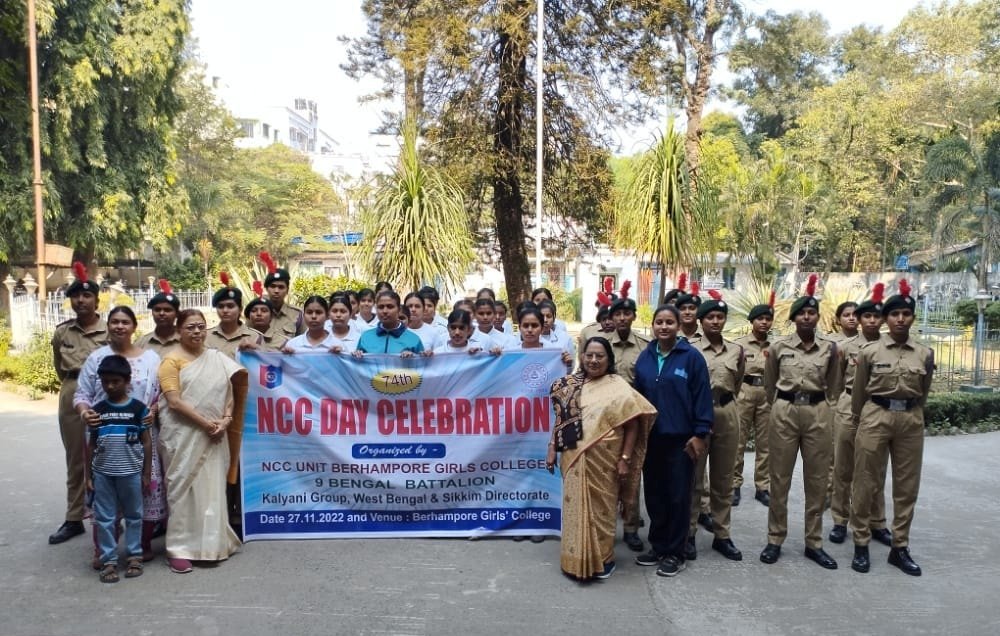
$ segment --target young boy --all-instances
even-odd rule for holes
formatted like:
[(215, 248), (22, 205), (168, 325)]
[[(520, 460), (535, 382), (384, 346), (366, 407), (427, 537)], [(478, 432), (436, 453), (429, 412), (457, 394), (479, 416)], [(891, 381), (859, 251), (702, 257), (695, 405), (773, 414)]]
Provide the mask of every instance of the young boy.
[(129, 361), (120, 355), (110, 355), (103, 359), (98, 368), (98, 375), (108, 398), (93, 406), (92, 410), (97, 416), (97, 422), (90, 424), (85, 468), (87, 489), (93, 493), (93, 509), (102, 566), (99, 577), (103, 583), (118, 583), (117, 563), (118, 559), (115, 529), (119, 509), (125, 520), (125, 533), (128, 556), (125, 578), (141, 577), (143, 570), (141, 538), (143, 510), (142, 494), (149, 488), (151, 473), (151, 437), (148, 427), (142, 422), (149, 412), (146, 405), (128, 395), (131, 378)]

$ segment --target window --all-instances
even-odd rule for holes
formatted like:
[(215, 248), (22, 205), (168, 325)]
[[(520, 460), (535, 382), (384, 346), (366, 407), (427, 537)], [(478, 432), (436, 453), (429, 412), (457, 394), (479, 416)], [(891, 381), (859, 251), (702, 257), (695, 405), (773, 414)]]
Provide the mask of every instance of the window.
[(270, 139), (270, 128), (269, 124), (265, 123), (262, 123), (262, 137), (266, 139)]
[(239, 120), (238, 123), (242, 137), (249, 138), (254, 138), (254, 123), (249, 120)]

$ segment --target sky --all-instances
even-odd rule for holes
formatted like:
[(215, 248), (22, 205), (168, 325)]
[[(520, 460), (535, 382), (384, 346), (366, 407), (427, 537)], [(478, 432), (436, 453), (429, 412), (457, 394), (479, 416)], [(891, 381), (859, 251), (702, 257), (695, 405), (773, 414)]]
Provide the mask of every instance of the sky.
[[(388, 107), (385, 103), (358, 104), (358, 98), (379, 88), (377, 82), (368, 81), (358, 82), (347, 77), (339, 67), (346, 61), (346, 46), (339, 37), (360, 37), (366, 28), (359, 0), (192, 0), (192, 23), (200, 57), (207, 67), (208, 75), (219, 77), (227, 104), (237, 117), (244, 108), (292, 105), (293, 98), (302, 97), (317, 101), (320, 127), (340, 142), (343, 152), (362, 151), (368, 145), (367, 133), (378, 125), (380, 112)], [(839, 33), (861, 23), (892, 28), (918, 1), (912, 0), (745, 0), (745, 7), (753, 13), (803, 11), (818, 11), (831, 24), (831, 33)], [(646, 148), (658, 124), (652, 121), (647, 128), (616, 131), (622, 153), (629, 154)]]

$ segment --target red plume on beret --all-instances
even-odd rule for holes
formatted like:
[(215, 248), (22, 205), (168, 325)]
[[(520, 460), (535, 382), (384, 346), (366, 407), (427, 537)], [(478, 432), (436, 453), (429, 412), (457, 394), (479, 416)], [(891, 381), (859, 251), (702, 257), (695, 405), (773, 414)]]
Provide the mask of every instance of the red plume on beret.
[(220, 274), (220, 280), (225, 287), (229, 287), (231, 286), (230, 282), (230, 278), (228, 273), (223, 270)]
[(258, 280), (254, 280), (252, 284), (252, 288), (254, 292), (257, 297), (261, 297), (263, 293), (263, 287), (262, 282)]
[(885, 283), (879, 282), (874, 285), (872, 289), (871, 300), (872, 303), (877, 304), (882, 303), (884, 297), (885, 287)]
[(267, 251), (261, 251), (258, 256), (261, 261), (266, 267), (269, 274), (273, 273), (277, 270), (277, 266), (274, 261), (270, 255)]
[(903, 296), (911, 296), (911, 288), (907, 280), (902, 278), (899, 282), (899, 294)]
[(167, 294), (172, 294), (172, 289), (167, 279), (160, 278), (158, 282), (159, 287), (162, 293)]
[(769, 296), (768, 303), (767, 303), (769, 307), (774, 308), (776, 297), (776, 290), (772, 289), (770, 292)]
[(677, 289), (684, 293), (687, 282), (687, 273), (681, 273), (678, 278), (677, 285)]
[(608, 276), (603, 279), (603, 290), (605, 294), (613, 294), (613, 286), (614, 282), (612, 277)]
[(88, 281), (88, 277), (87, 270), (83, 263), (79, 261), (75, 261), (72, 266), (75, 278), (82, 283)]
[(709, 296), (713, 299), (717, 301), (721, 301), (722, 300), (722, 296), (720, 292), (716, 289), (713, 289), (708, 291)]
[(691, 285), (691, 290), (690, 294), (693, 296), (698, 296), (700, 291), (700, 284), (697, 282), (693, 282)]
[(620, 289), (620, 298), (624, 299), (628, 298), (629, 291), (631, 287), (631, 280), (625, 280), (622, 285)]
[(805, 291), (805, 296), (814, 296), (818, 279), (818, 275), (814, 273), (809, 276), (806, 286)]

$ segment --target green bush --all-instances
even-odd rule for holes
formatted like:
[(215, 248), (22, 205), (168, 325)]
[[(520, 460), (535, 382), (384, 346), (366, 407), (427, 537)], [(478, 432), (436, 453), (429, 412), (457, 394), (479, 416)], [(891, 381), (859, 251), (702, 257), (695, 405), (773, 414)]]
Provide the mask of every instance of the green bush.
[(982, 394), (953, 392), (951, 393), (934, 393), (929, 396), (925, 409), (925, 424), (929, 435), (943, 435), (959, 433), (974, 433), (1000, 430), (1000, 393), (988, 393)]
[(298, 276), (293, 279), (289, 302), (298, 307), (307, 298), (313, 295), (328, 297), (335, 291), (353, 290), (357, 291), (367, 286), (368, 283), (344, 276), (333, 277), (326, 274), (319, 274), (308, 276)]
[(60, 383), (52, 363), (52, 350), (49, 336), (40, 333), (34, 336), (26, 350), (19, 354), (14, 354), (9, 351), (0, 354), (0, 380), (8, 381), (28, 388), (33, 396), (47, 392), (55, 392), (59, 390)]

